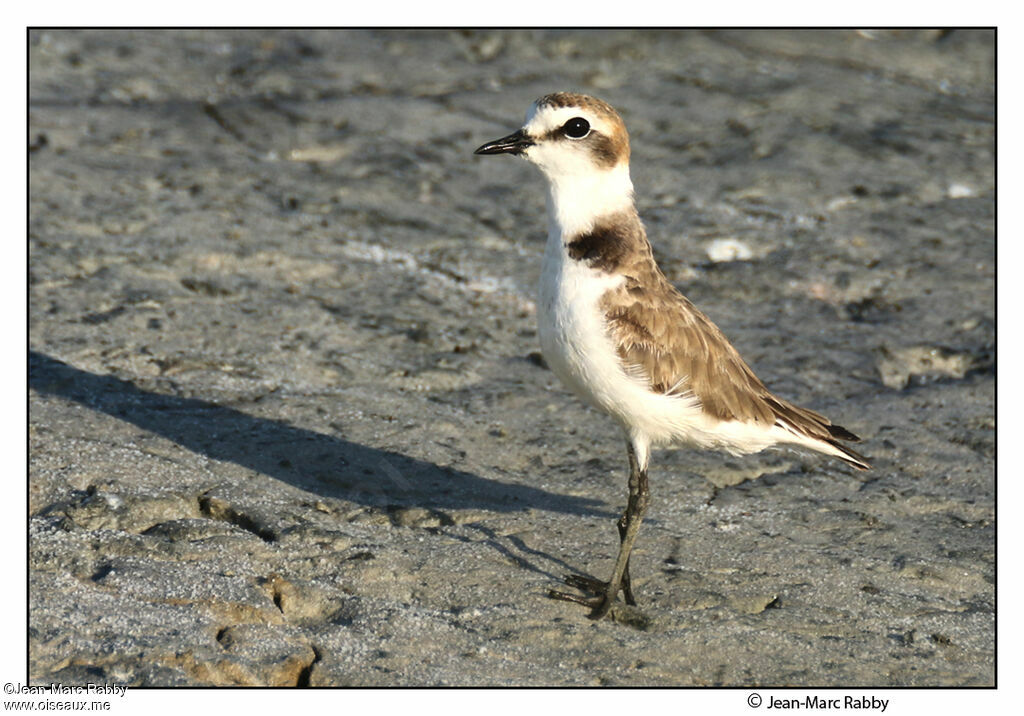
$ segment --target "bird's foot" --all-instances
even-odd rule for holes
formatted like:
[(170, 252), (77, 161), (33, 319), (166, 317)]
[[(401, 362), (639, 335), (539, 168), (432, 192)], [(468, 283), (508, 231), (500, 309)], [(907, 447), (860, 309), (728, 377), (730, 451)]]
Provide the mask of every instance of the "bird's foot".
[[(604, 594), (608, 591), (609, 584), (608, 582), (581, 575), (565, 575), (564, 582), (568, 585), (574, 587), (582, 591), (597, 595)], [(636, 606), (636, 601), (633, 595), (631, 587), (631, 582), (627, 574), (622, 581), (621, 587), (627, 605)]]
[(614, 601), (614, 597), (609, 598), (607, 593), (601, 594), (594, 596), (583, 596), (551, 589), (547, 594), (550, 598), (577, 603), (587, 607), (591, 610), (588, 616), (592, 619), (597, 620), (603, 618), (609, 612)]
[[(577, 603), (592, 609), (588, 617), (597, 620), (607, 615), (616, 599), (617, 593), (610, 593), (609, 583), (589, 577), (578, 575), (567, 575), (564, 579), (566, 584), (587, 593), (591, 596), (583, 596), (555, 590), (549, 590), (548, 594), (550, 598)], [(625, 582), (622, 586), (627, 604), (636, 606), (629, 584)]]

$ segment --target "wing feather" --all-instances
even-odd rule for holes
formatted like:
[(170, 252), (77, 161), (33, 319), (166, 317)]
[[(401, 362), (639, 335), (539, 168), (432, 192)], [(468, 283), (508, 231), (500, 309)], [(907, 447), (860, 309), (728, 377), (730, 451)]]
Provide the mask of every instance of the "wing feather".
[(836, 442), (860, 440), (857, 436), (814, 411), (799, 407), (773, 394), (753, 372), (717, 326), (666, 280), (648, 250), (620, 269), (627, 277), (623, 286), (607, 295), (603, 302), (607, 325), (622, 361), (634, 374), (643, 376), (654, 391), (669, 394), (691, 393), (699, 400), (705, 412), (718, 420), (757, 423), (767, 426), (778, 424), (799, 435), (821, 440), (840, 449), (856, 467), (866, 467), (864, 459)]

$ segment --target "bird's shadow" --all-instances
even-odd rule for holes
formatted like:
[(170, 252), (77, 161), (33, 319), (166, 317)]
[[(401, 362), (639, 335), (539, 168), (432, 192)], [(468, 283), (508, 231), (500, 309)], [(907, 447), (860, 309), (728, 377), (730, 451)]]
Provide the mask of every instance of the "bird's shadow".
[(29, 351), (29, 387), (41, 394), (59, 396), (161, 436), (210, 459), (233, 463), (321, 496), (376, 507), (415, 506), (438, 510), (479, 509), (508, 512), (537, 509), (578, 515), (612, 517), (599, 500), (555, 494), (532, 486), (508, 483), (441, 466), (392, 451), (361, 445), (336, 437), (289, 425), (282, 421), (258, 417), (204, 400), (151, 392), (116, 377), (88, 372), (36, 351)]

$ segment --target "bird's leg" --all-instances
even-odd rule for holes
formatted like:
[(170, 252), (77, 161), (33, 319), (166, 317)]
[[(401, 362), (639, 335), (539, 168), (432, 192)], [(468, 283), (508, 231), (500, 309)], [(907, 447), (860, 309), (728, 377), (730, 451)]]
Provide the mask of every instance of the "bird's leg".
[[(568, 585), (592, 594), (603, 594), (607, 589), (610, 583), (604, 581), (581, 575), (566, 575), (563, 580)], [(626, 603), (635, 607), (636, 602), (632, 592), (629, 571), (629, 561), (627, 560), (626, 568), (622, 578), (622, 589)], [(625, 512), (616, 523), (620, 539), (620, 550), (625, 539), (628, 519)], [(580, 602), (575, 596), (552, 590), (549, 595), (550, 597)], [(590, 604), (585, 597), (582, 603)]]
[(616, 598), (618, 591), (623, 590), (627, 605), (635, 605), (628, 572), (630, 554), (649, 501), (649, 493), (646, 467), (641, 467), (632, 445), (628, 449), (630, 462), (629, 495), (626, 510), (617, 524), (620, 537), (620, 548), (612, 577), (607, 583), (580, 576), (571, 576), (566, 578), (566, 582), (572, 586), (593, 593), (594, 597), (583, 597), (553, 590), (548, 593), (550, 597), (582, 604), (592, 609), (590, 618), (599, 619), (607, 614)]
[(620, 588), (624, 588), (626, 592), (627, 602), (631, 599), (632, 593), (628, 577), (629, 557), (649, 501), (648, 483), (646, 469), (640, 468), (631, 448), (631, 472), (629, 480), (629, 497), (626, 510), (623, 516), (625, 526), (620, 532), (620, 549), (612, 576), (600, 602), (593, 607), (590, 617), (597, 620), (607, 614)]
[[(607, 589), (610, 583), (580, 575), (568, 575), (563, 579), (567, 584), (581, 590), (596, 594), (603, 594)], [(632, 592), (629, 571), (629, 561), (627, 560), (626, 566), (622, 579), (622, 589), (626, 603), (635, 607), (636, 602)], [(630, 514), (628, 507), (616, 524), (620, 539), (620, 550), (626, 537)], [(631, 477), (640, 471), (636, 456), (631, 442), (626, 442), (630, 465), (630, 473)]]
[[(627, 557), (625, 568), (622, 578), (622, 590), (625, 601), (628, 605), (635, 606), (636, 602), (631, 587), (629, 568), (630, 563)], [(625, 512), (617, 523), (620, 539), (620, 550), (625, 540), (628, 524)]]
[[(627, 449), (630, 466), (630, 501), (627, 505), (627, 509), (617, 523), (620, 539), (620, 550), (623, 549), (631, 520), (630, 507), (634, 498), (634, 488), (633, 481), (634, 475), (638, 475), (638, 489), (642, 486), (642, 493), (643, 505), (639, 515), (635, 518), (637, 522), (636, 530), (639, 530), (639, 522), (642, 518), (647, 506), (648, 497), (646, 466), (641, 469), (632, 441), (627, 441)], [(632, 592), (629, 570), (629, 561), (628, 556), (632, 543), (627, 550), (627, 558), (622, 578), (622, 587), (625, 600), (628, 605), (636, 606), (636, 602)]]

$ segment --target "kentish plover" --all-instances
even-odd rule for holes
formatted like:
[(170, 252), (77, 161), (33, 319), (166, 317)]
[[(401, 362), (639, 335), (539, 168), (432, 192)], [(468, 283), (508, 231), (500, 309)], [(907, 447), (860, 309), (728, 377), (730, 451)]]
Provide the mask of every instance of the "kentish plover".
[(547, 180), (549, 228), (543, 264), (538, 311), (540, 344), (549, 367), (574, 393), (617, 420), (625, 431), (630, 468), (628, 505), (618, 524), (621, 548), (608, 583), (580, 576), (566, 577), (567, 583), (591, 595), (586, 597), (552, 590), (550, 596), (587, 605), (593, 619), (606, 615), (621, 589), (628, 604), (635, 604), (629, 577), (629, 555), (649, 501), (647, 470), (651, 446), (688, 445), (746, 455), (778, 444), (807, 448), (839, 458), (857, 469), (870, 468), (864, 458), (839, 442), (858, 440), (857, 436), (819, 414), (777, 397), (758, 379), (720, 330), (668, 281), (655, 262), (647, 235), (635, 208), (629, 169), (630, 146), (626, 129), (618, 113), (604, 101), (585, 95), (559, 92), (542, 97), (531, 105), (521, 130), (477, 148), (476, 153), (521, 155), (540, 168)]

